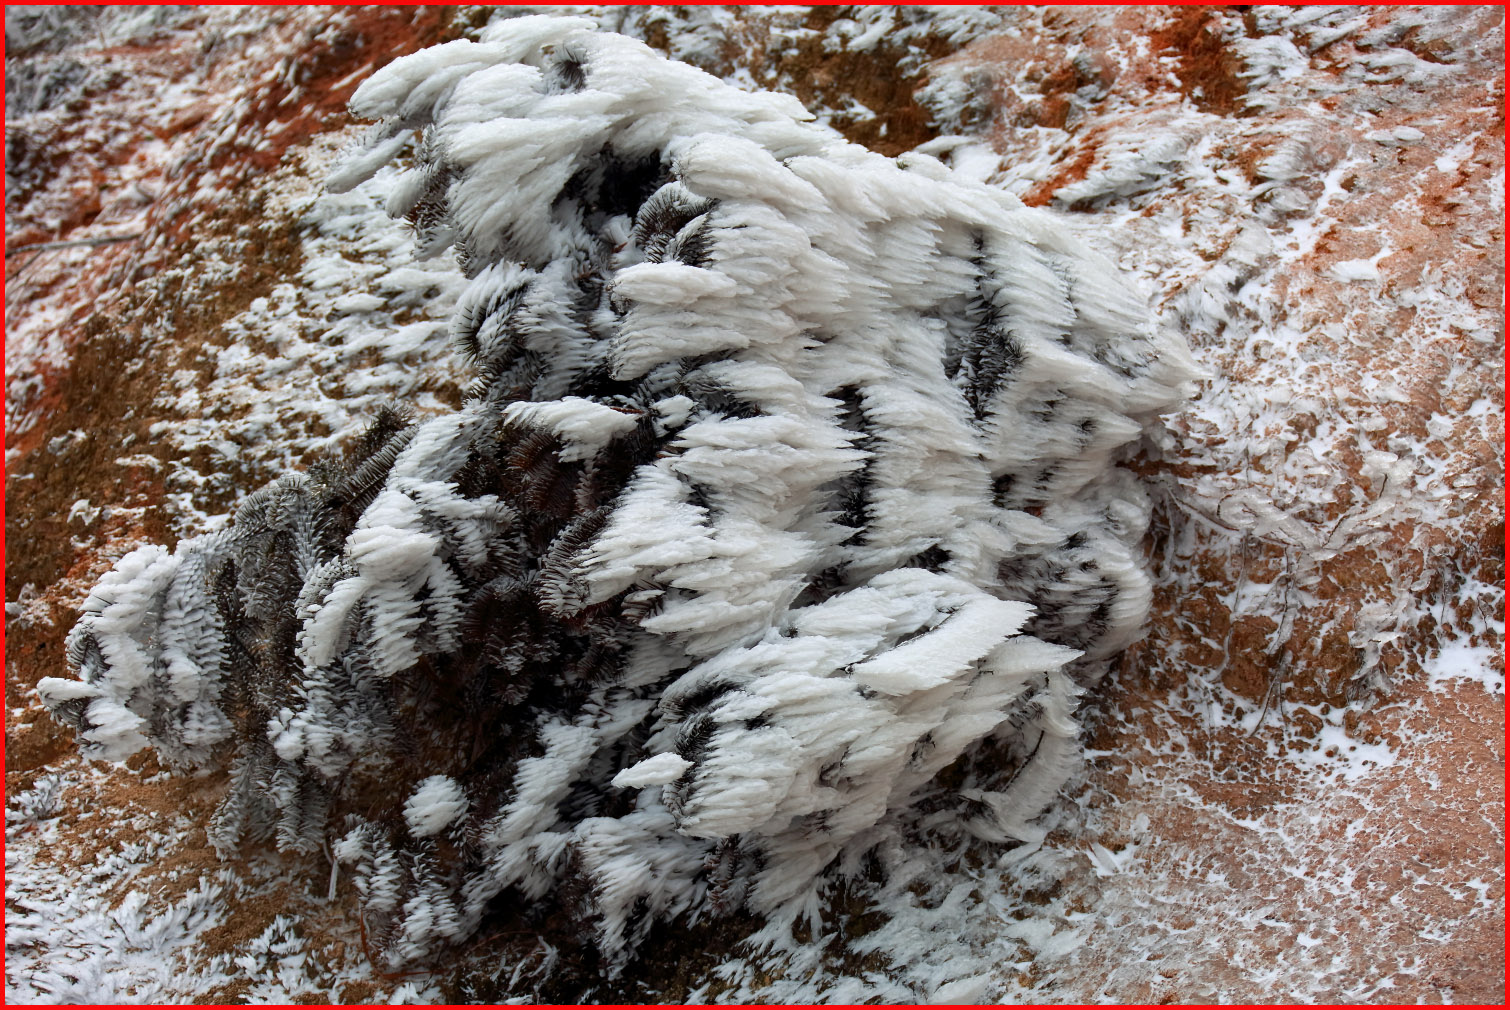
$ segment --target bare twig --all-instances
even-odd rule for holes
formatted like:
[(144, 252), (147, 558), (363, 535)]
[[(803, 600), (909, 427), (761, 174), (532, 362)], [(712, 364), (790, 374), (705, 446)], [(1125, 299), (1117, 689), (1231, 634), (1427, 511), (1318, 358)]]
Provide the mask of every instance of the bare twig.
[[(46, 250), (29, 250), (24, 248), (17, 251), (24, 252), (30, 251), (31, 253), (25, 260), (18, 265), (13, 273), (9, 275), (7, 279), (18, 277), (29, 266), (43, 255)], [(9, 255), (9, 250), (7, 250), (7, 259)]]
[(4, 257), (8, 258), (14, 253), (72, 247), (93, 246), (134, 240), (141, 237), (144, 233), (138, 232), (125, 235), (34, 243), (6, 248)]

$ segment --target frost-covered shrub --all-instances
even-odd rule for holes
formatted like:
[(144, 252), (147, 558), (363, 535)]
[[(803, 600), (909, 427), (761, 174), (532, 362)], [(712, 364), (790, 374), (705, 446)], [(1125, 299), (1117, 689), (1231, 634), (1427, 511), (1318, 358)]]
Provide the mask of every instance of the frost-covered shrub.
[(452, 330), (478, 375), (461, 410), (416, 424), (387, 411), (348, 455), (287, 476), (247, 498), (227, 531), (131, 554), (95, 588), (68, 645), (83, 680), (45, 680), (42, 697), (80, 729), (86, 754), (117, 760), (149, 742), (176, 766), (231, 762), (231, 787), (210, 831), (221, 850), (271, 835), (281, 849), (313, 853), (327, 837), (361, 894), (368, 928), (395, 967), (472, 933), (497, 901), (567, 900), (612, 960), (632, 949), (654, 922), (747, 908), (779, 922), (811, 907), (819, 886), (899, 831), (965, 832), (996, 842), (1022, 838), (1078, 758), (1076, 697), (1139, 632), (1149, 597), (1138, 549), (1149, 509), (1132, 477), (1116, 465), (1190, 374), (1184, 343), (1155, 329), (1110, 265), (1072, 241), (1053, 218), (914, 155), (893, 161), (844, 142), (783, 95), (746, 93), (576, 18), (509, 19), (485, 43), (453, 42), (394, 62), (361, 87), (353, 106), (381, 123), (331, 180), (352, 187), (413, 146), (414, 162), (389, 199), (430, 250), (454, 246), (470, 280)]

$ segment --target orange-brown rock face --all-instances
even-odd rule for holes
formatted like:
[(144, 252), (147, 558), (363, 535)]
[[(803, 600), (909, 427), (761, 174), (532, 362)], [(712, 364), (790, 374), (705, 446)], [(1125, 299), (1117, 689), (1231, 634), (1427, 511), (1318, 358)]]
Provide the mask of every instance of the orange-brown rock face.
[[(995, 8), (948, 16), (917, 11), (611, 11), (603, 19), (721, 75), (795, 92), (853, 138), (891, 154), (926, 142), (948, 162), (1047, 208), (1143, 280), (1168, 324), (1185, 333), (1210, 375), (1140, 464), (1154, 495), (1154, 611), (1149, 633), (1087, 705), (1092, 762), (1037, 852), (960, 873), (970, 903), (955, 974), (926, 975), (901, 953), (857, 955), (836, 941), (820, 959), (824, 987), (887, 974), (899, 988), (851, 993), (1051, 1001), (1500, 1001), (1503, 997), (1503, 27), (1499, 8), (1140, 8)], [(154, 767), (86, 769), (30, 693), (39, 677), (63, 674), (62, 639), (88, 586), (128, 548), (201, 529), (247, 490), (335, 445), (388, 396), (438, 410), (458, 395), (440, 328), (449, 307), (442, 271), (428, 302), (389, 304), (416, 271), (373, 195), (319, 204), (323, 167), (351, 135), (343, 103), (361, 79), (394, 56), (462, 34), (466, 26), (433, 9), (201, 9), (136, 16), (11, 15), (7, 28), (7, 741), (9, 986), (15, 999), (366, 999), (408, 986), (423, 999), (465, 996), (451, 975), (379, 978), (365, 962), (359, 931), (304, 868), (214, 865), (201, 826), (222, 782), (161, 778)], [(712, 980), (687, 937), (667, 938), (692, 968), (645, 964), (633, 998), (681, 999)], [(809, 995), (768, 965), (714, 982), (704, 996)], [(491, 940), (527, 994), (555, 961), (532, 941)], [(838, 895), (828, 925), (875, 936), (884, 924)], [(110, 921), (158, 924), (160, 946), (132, 948)], [(76, 903), (81, 875), (92, 874), (105, 907)], [(296, 977), (276, 968), (276, 944), (302, 958)]]

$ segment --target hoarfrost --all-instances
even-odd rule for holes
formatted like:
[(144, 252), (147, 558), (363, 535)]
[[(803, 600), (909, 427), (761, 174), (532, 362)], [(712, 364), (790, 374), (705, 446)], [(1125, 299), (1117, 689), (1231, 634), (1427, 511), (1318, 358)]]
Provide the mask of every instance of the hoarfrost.
[[(333, 190), (357, 190), (420, 131), (414, 166), (388, 183), (387, 210), (411, 218), (421, 248), (453, 247), (468, 279), (449, 330), (479, 373), (461, 410), (416, 424), (385, 410), (353, 453), (286, 476), (246, 499), (224, 532), (127, 556), (71, 637), (71, 654), (96, 698), (49, 680), (43, 698), (111, 760), (150, 737), (174, 765), (213, 764), (234, 724), (238, 754), (210, 838), (222, 852), (271, 830), (281, 850), (313, 853), (345, 817), (337, 854), (363, 898), (368, 928), (389, 966), (409, 965), (474, 932), (507, 887), (535, 896), (577, 879), (601, 950), (617, 965), (657, 921), (745, 907), (766, 917), (765, 944), (816, 914), (819, 889), (915, 831), (1002, 842), (1043, 837), (1032, 823), (1078, 762), (1077, 697), (1138, 634), (1149, 599), (1139, 554), (1149, 500), (1119, 464), (1194, 374), (1184, 343), (1157, 327), (1108, 263), (1064, 236), (1051, 219), (918, 153), (891, 161), (839, 140), (785, 95), (743, 92), (583, 20), (524, 17), (390, 64), (357, 90), (354, 109), (382, 120), (333, 176)], [(418, 775), (403, 791), (406, 839), (351, 799)], [(429, 322), (312, 351), (329, 359), (377, 343), (407, 351), (438, 332)], [(309, 346), (266, 304), (252, 306), (282, 349), (265, 367), (279, 373)], [(387, 297), (339, 297), (335, 314), (378, 312), (429, 278), (407, 266)], [(941, 788), (938, 773), (964, 758), (963, 783)], [(311, 260), (304, 281), (322, 289), (322, 260)], [(444, 830), (461, 849), (429, 841)]]
[[(1494, 244), (1504, 174), (1485, 165), (1481, 126), (1459, 129), (1470, 63), (1500, 56), (1501, 31), (1473, 9), (1255, 8), (1242, 29), (1222, 37), (1238, 73), (1242, 114), (1214, 115), (1174, 90), (1185, 71), (1140, 30), (1107, 36), (1114, 15), (981, 11), (985, 57), (929, 62), (921, 48), (901, 51), (934, 82), (919, 98), (950, 136), (923, 147), (956, 170), (1041, 203), (1058, 193), (1065, 165), (1106, 166), (1105, 137), (1196, 137), (1183, 155), (1137, 175), (1131, 196), (1109, 192), (1059, 219), (1149, 279), (1170, 318), (1217, 368), (1173, 433), (1159, 434), (1166, 461), (1186, 476), (1155, 488), (1157, 532), (1176, 531), (1155, 573), (1160, 612), (1177, 620), (1158, 651), (1142, 648), (1123, 669), (1157, 677), (1151, 694), (1132, 689), (1133, 716), (1101, 712), (1094, 773), (1074, 776), (1037, 833), (995, 866), (974, 868), (975, 851), (907, 838), (892, 848), (884, 887), (855, 886), (873, 918), (831, 901), (810, 942), (733, 955), (675, 998), (729, 1001), (1250, 999), (1256, 987), (1294, 999), (1458, 998), (1491, 989), (1494, 961), (1472, 962), (1485, 922), (1503, 930), (1498, 794), (1464, 798), (1478, 753), (1444, 727), (1502, 719), (1502, 590), (1462, 545), (1477, 529), (1462, 517), (1497, 495), (1497, 469), (1466, 450), (1499, 437), (1503, 398), (1493, 395), (1500, 302), (1464, 254)], [(269, 308), (293, 307), (303, 342), (356, 312), (363, 353), (280, 374), (248, 356), (224, 358), (215, 395), (198, 402), (191, 372), (177, 390), (186, 417), (224, 398), (288, 397), (252, 434), (295, 447), (269, 453), (272, 471), (351, 439), (357, 420), (395, 392), (414, 404), (416, 375), (450, 373), (431, 329), (395, 337), (397, 312), (362, 278), (370, 259), (392, 268), (408, 255), (402, 232), (380, 214), (391, 180), (380, 176), (358, 193), (363, 204), (321, 265), (246, 316), (244, 334), (262, 333)], [(60, 785), (50, 778), (14, 801), (8, 878), (16, 896), (48, 895), (32, 945), (7, 949), (12, 998), (44, 999), (24, 985), (51, 933), (96, 964), (90, 1002), (129, 986), (98, 966), (136, 971), (114, 932), (70, 931), (88, 887), (77, 875), (48, 879), (47, 845)], [(814, 35), (798, 13), (766, 8), (760, 24), (728, 7), (592, 9), (592, 15), (744, 85), (771, 79), (763, 64)], [(342, 992), (282, 918), (235, 973), (255, 1001)], [(1296, 698), (1318, 661), (1271, 651), (1290, 641), (1343, 640), (1361, 658), (1359, 695), (1385, 699), (1368, 714)], [(874, 9), (819, 29), (821, 47), (836, 54), (885, 19), (892, 37), (870, 33), (867, 52), (882, 53), (902, 33), (930, 33), (934, 12)], [(640, 496), (641, 526), (674, 523), (694, 550), (712, 534), (704, 503), (667, 494)], [(1078, 40), (1061, 67), (1074, 83), (1065, 130), (1023, 111), (1066, 36)], [(1381, 236), (1406, 237), (1415, 217), (1461, 244), (1413, 277), (1409, 249), (1378, 257)], [(1328, 598), (1330, 573), (1378, 561), (1390, 591), (1342, 610)], [(532, 962), (501, 957), (483, 973), (518, 994), (564, 963), (543, 943)], [(658, 436), (684, 430), (710, 399), (702, 392), (656, 399), (644, 417)], [(1267, 644), (1250, 650), (1188, 612), (1214, 593), (1237, 629), (1274, 620)], [(1222, 683), (1255, 657), (1279, 670), (1262, 705)], [(397, 909), (401, 882), (395, 852), (374, 858), (366, 894)], [(1380, 274), (1334, 301), (1329, 262), (1361, 258)], [(1405, 216), (1353, 246), (1349, 214), (1380, 220), (1369, 200), (1394, 201)], [(1332, 366), (1377, 332), (1399, 341), (1347, 375)], [(553, 755), (570, 759), (587, 735), (568, 723), (546, 728)], [(617, 590), (651, 616), (667, 594), (629, 577)], [(297, 400), (318, 382), (338, 407), (307, 424)], [(13, 391), (29, 381), (30, 340), (8, 340)], [(186, 531), (217, 523), (183, 492), (171, 497)], [(616, 792), (664, 788), (679, 754), (662, 752), (647, 779)], [(529, 802), (567, 802), (548, 776), (529, 776)], [(30, 338), (60, 318), (46, 305), (7, 335)], [(1455, 837), (1490, 854), (1464, 870), (1445, 849)], [(186, 999), (224, 981), (192, 970), (178, 975)], [(329, 609), (320, 655), (351, 637)], [(233, 458), (237, 444), (208, 428), (196, 445)], [(225, 480), (173, 462), (182, 488)], [(22, 589), (7, 618), (46, 620)], [(846, 109), (843, 97), (818, 117), (838, 123), (877, 110)], [(566, 840), (543, 832), (533, 859), (562, 855)], [(392, 998), (437, 1001), (441, 993), (405, 982)], [(1364, 480), (1355, 463), (1379, 449), (1407, 467), (1373, 456), (1378, 479)], [(360, 258), (344, 252), (351, 240), (392, 236)], [(368, 842), (358, 835), (335, 847), (355, 862)], [(431, 260), (417, 265), (435, 281), (460, 274)], [(699, 554), (646, 539), (633, 551)], [(104, 518), (134, 515), (91, 492)], [(374, 359), (402, 364), (364, 386)], [(708, 879), (727, 880), (734, 860), (722, 853)], [(410, 304), (443, 303), (416, 280)], [(1026, 56), (992, 54), (1004, 39), (1029, 47)], [(245, 443), (239, 460), (253, 464), (269, 446)], [(360, 954), (347, 981), (372, 982)], [(1321, 283), (1296, 289), (1296, 271), (1311, 271)], [(1421, 697), (1412, 652), (1432, 683)], [(313, 197), (295, 194), (293, 214), (305, 215)], [(1356, 460), (1345, 440), (1362, 432)], [(1163, 28), (1164, 13), (1137, 22)]]

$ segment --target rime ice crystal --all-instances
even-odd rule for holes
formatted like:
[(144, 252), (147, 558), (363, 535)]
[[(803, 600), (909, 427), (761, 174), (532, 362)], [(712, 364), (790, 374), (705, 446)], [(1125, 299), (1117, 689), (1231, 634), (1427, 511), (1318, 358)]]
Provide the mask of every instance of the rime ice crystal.
[[(1158, 413), (1174, 406), (1192, 369), (1182, 340), (1158, 330), (1109, 264), (1067, 238), (1051, 217), (950, 173), (923, 154), (890, 160), (840, 140), (786, 96), (743, 92), (577, 18), (522, 17), (501, 23), (483, 43), (454, 42), (393, 62), (359, 89), (352, 107), (381, 122), (330, 183), (355, 186), (416, 142), (414, 162), (388, 200), (432, 250), (453, 245), (470, 279), (452, 328), (478, 375), (460, 411), (415, 425), (387, 411), (352, 452), (252, 494), (227, 532), (129, 555), (93, 594), (69, 646), (85, 682), (44, 681), (43, 699), (78, 725), (92, 754), (117, 759), (149, 740), (179, 765), (232, 758), (232, 788), (211, 830), (220, 848), (272, 833), (281, 848), (312, 852), (332, 833), (363, 899), (369, 927), (395, 967), (471, 933), (507, 888), (531, 900), (580, 879), (605, 953), (621, 957), (658, 920), (741, 905), (777, 919), (797, 913), (821, 879), (903, 826), (1021, 839), (1078, 758), (1075, 698), (1139, 632), (1149, 596), (1138, 548), (1148, 504), (1119, 463)], [(965, 783), (952, 792), (935, 779), (965, 756)]]

